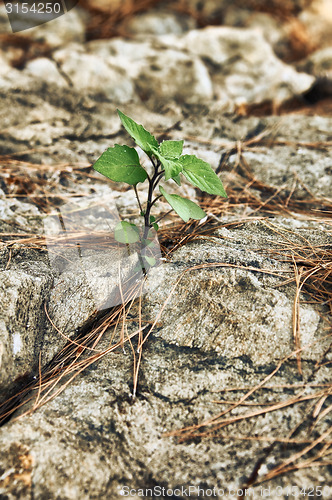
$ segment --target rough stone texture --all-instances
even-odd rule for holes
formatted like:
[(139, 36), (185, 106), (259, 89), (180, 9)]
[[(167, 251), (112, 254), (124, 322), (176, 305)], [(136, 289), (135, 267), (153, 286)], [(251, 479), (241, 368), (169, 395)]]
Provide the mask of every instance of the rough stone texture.
[(44, 341), (45, 314), (44, 307), (52, 287), (54, 274), (47, 264), (47, 259), (39, 259), (35, 252), (27, 250), (23, 252), (14, 247), (10, 253), (6, 252), (1, 256), (0, 291), (1, 308), (0, 317), (0, 383), (1, 401), (7, 393), (7, 389), (11, 387), (15, 381), (36, 369), (38, 365), (39, 352), (44, 349), (46, 361), (51, 359), (50, 348), (54, 342), (54, 336), (49, 343)]
[(306, 71), (318, 77), (325, 78), (332, 80), (332, 47), (327, 47), (317, 51), (312, 54), (303, 62), (299, 66), (303, 68)]
[[(211, 403), (225, 387), (251, 386), (264, 378), (273, 368), (269, 365), (259, 372), (245, 358), (229, 359), (193, 349), (176, 347), (151, 338), (145, 350), (141, 372), (140, 395), (133, 401), (128, 385), (131, 374), (130, 356), (119, 353), (109, 355), (71, 384), (62, 395), (29, 417), (6, 425), (0, 435), (0, 493), (10, 499), (50, 498), (73, 499), (122, 498), (121, 489), (125, 486), (135, 489), (161, 487), (170, 488), (194, 486), (204, 488), (239, 488), (252, 472), (255, 462), (264, 457), (268, 468), (277, 463), (284, 451), (281, 443), (268, 452), (269, 443), (218, 438), (180, 444), (173, 438), (164, 436), (165, 432), (205, 419), (221, 411), (220, 406)], [(224, 435), (241, 433), (245, 436), (285, 435), (305, 417), (305, 408), (294, 406), (242, 422), (238, 426), (224, 429)], [(289, 474), (287, 483), (282, 477), (263, 486), (274, 488), (290, 484), (301, 487), (313, 484), (328, 484), (328, 477), (319, 469), (312, 474), (305, 470)], [(297, 378), (296, 371), (288, 365), (273, 379), (276, 385), (293, 383)], [(290, 396), (277, 389), (274, 393), (261, 391), (259, 401), (267, 403), (273, 401), (272, 397), (284, 400)], [(326, 371), (315, 380), (322, 383), (329, 379)], [(192, 491), (192, 498), (203, 498), (197, 492)], [(317, 422), (318, 430), (324, 430), (324, 424)], [(236, 392), (235, 400), (244, 393)], [(254, 493), (259, 498), (260, 487)], [(299, 437), (307, 435), (302, 431)]]
[(265, 40), (261, 33), (255, 30), (224, 27), (209, 27), (202, 30), (193, 30), (177, 39), (172, 35), (162, 37), (163, 41), (179, 48), (185, 49), (193, 54), (198, 55), (214, 66), (213, 79), (217, 99), (226, 106), (232, 103), (236, 105), (262, 102), (270, 100), (272, 93), (276, 101), (281, 102), (304, 92), (310, 88), (314, 80), (306, 74), (295, 73), (291, 67), (282, 63), (273, 53), (271, 47)]
[(128, 20), (125, 24), (126, 31), (135, 35), (162, 35), (170, 33), (180, 34), (189, 30), (197, 28), (197, 24), (193, 18), (189, 16), (186, 17), (178, 14), (169, 12), (166, 10), (156, 10), (155, 12), (151, 11), (137, 15)]
[(126, 73), (111, 65), (111, 61), (107, 61), (94, 55), (86, 54), (81, 46), (67, 48), (57, 51), (54, 55), (54, 59), (61, 67), (62, 72), (67, 76), (71, 83), (77, 90), (82, 91), (86, 90), (92, 93), (101, 91), (108, 96), (108, 98), (121, 103), (129, 101), (133, 99), (135, 94), (133, 82), (126, 76)]
[[(49, 312), (55, 326), (64, 333), (74, 331), (84, 325), (95, 312), (101, 311), (122, 303), (121, 293), (125, 296), (129, 289), (127, 281), (136, 276), (134, 269), (139, 262), (136, 253), (128, 254), (126, 248), (121, 248), (93, 250), (93, 239), (86, 249), (78, 240), (75, 244), (80, 244), (80, 252), (67, 252), (62, 249), (58, 252), (73, 263), (64, 267), (55, 281), (49, 301)], [(142, 279), (142, 273), (138, 273), (136, 280)], [(119, 288), (120, 277), (121, 275), (121, 292)]]
[[(311, 192), (318, 197), (329, 196), (332, 190), (331, 161), (329, 155), (322, 155), (315, 150), (311, 151), (305, 148), (294, 148), (270, 147), (261, 149), (259, 153), (246, 152), (244, 155), (249, 164), (253, 175), (267, 184), (277, 189), (282, 187), (290, 192), (295, 182), (295, 186), (294, 196), (298, 199), (309, 198), (304, 186), (310, 187)], [(231, 160), (232, 164), (235, 158), (233, 157)], [(277, 161), (278, 168), (275, 167)]]
[(0, 219), (1, 217), (0, 233), (4, 231), (4, 222), (7, 221), (12, 223), (15, 222), (15, 226), (21, 228), (19, 229), (29, 231), (32, 227), (39, 228), (40, 226), (40, 220), (41, 214), (38, 208), (32, 203), (28, 203), (14, 198), (10, 199), (6, 198), (5, 192), (1, 189), (0, 192)]
[[(120, 103), (125, 103), (133, 100), (145, 102), (153, 110), (177, 104), (205, 103), (216, 99), (220, 109), (232, 111), (239, 105), (255, 104), (271, 100), (271, 94), (277, 104), (310, 90), (315, 78), (305, 73), (299, 73), (292, 67), (281, 62), (274, 54), (271, 46), (258, 30), (228, 27), (209, 27), (202, 30), (190, 30), (185, 35), (169, 34), (161, 36), (138, 37), (133, 40), (123, 40), (95, 41), (85, 44), (69, 43), (63, 48), (53, 51), (48, 63), (44, 56), (28, 62), (22, 72), (7, 66), (0, 80), (0, 88), (8, 90), (12, 88), (33, 88), (36, 84), (45, 83), (75, 88), (83, 94), (99, 94), (108, 100), (113, 99)], [(57, 44), (52, 44), (54, 50)]]
[[(268, 224), (252, 222), (248, 224), (241, 230), (231, 230), (224, 229), (219, 233), (222, 239), (188, 244), (174, 253), (164, 272), (167, 277), (167, 282), (153, 293), (146, 296), (144, 302), (145, 310), (152, 322), (165, 303), (162, 314), (158, 321), (158, 335), (169, 343), (198, 348), (203, 351), (215, 351), (230, 358), (246, 355), (255, 364), (263, 364), (284, 358), (294, 350), (293, 323), (294, 286), (283, 288), (282, 283), (293, 271), (270, 258), (262, 257), (259, 252), (248, 248), (264, 248), (268, 242), (268, 248), (274, 247), (282, 234), (288, 237), (289, 229), (277, 222), (276, 234)], [(300, 329), (302, 346), (309, 345), (325, 335), (325, 324), (320, 317), (319, 310), (304, 304), (305, 299), (302, 295), (300, 311), (301, 322)], [(304, 359), (320, 359), (330, 342), (329, 338), (304, 351)], [(293, 241), (311, 241), (312, 230), (298, 230)], [(196, 270), (195, 266), (204, 266)], [(154, 275), (150, 278), (153, 284)], [(158, 275), (158, 267), (154, 273)]]
[[(129, 39), (94, 40), (83, 44), (85, 19), (77, 9), (59, 19), (61, 34), (55, 22), (25, 33), (26, 47), (15, 46), (13, 37), (3, 37), (0, 58), (1, 180), (0, 203), (1, 233), (15, 233), (17, 238), (29, 232), (46, 236), (49, 256), (20, 244), (1, 247), (0, 297), (2, 306), (0, 317), (2, 395), (13, 389), (13, 380), (26, 374), (38, 378), (39, 350), (43, 371), (53, 356), (60, 356), (66, 341), (60, 332), (74, 339), (116, 293), (118, 258), (107, 234), (114, 226), (113, 212), (137, 222), (137, 207), (133, 190), (106, 180), (88, 167), (109, 145), (130, 143), (115, 112), (117, 106), (159, 137), (185, 141), (184, 153), (197, 154), (216, 169), (227, 153), (231, 153), (220, 175), (227, 187), (235, 189), (238, 174), (247, 185), (247, 193), (264, 203), (271, 194), (256, 186), (264, 182), (304, 203), (312, 203), (312, 194), (326, 200), (331, 196), (331, 168), (327, 143), (331, 140), (331, 118), (318, 116), (244, 117), (221, 113), (238, 107), (271, 100), (279, 103), (309, 90), (324, 63), (317, 51), (299, 71), (281, 62), (272, 51), (285, 54), (289, 42), (284, 24), (263, 13), (252, 14), (250, 7), (266, 9), (272, 2), (247, 2), (246, 10), (228, 2), (194, 1), (186, 4), (200, 11), (202, 19), (221, 19), (233, 26), (194, 30), (180, 14), (146, 13), (126, 24), (135, 34)], [(239, 205), (225, 215), (211, 211), (206, 212), (226, 225), (212, 236), (179, 248), (169, 260), (153, 271), (142, 293), (143, 320), (153, 322), (184, 270), (196, 265), (206, 267), (185, 273), (144, 346), (136, 399), (132, 397), (133, 358), (131, 348), (110, 353), (87, 369), (53, 401), (27, 417), (6, 424), (0, 432), (0, 497), (9, 500), (122, 498), (121, 489), (125, 484), (133, 488), (196, 486), (230, 488), (241, 487), (257, 469), (258, 479), (293, 453), (302, 451), (310, 439), (322, 435), (331, 425), (329, 414), (312, 420), (313, 408), (328, 409), (328, 401), (321, 396), (221, 428), (222, 435), (180, 443), (163, 432), (198, 423), (230, 408), (229, 401), (236, 401), (261, 381), (294, 349), (292, 320), (295, 285), (282, 282), (293, 275), (292, 263), (281, 262), (268, 252), (290, 244), (320, 245), (328, 250), (331, 244), (331, 225), (290, 211), (287, 219)], [(313, 345), (302, 352), (302, 377), (294, 356), (281, 367), (266, 388), (255, 392), (247, 403), (236, 410), (238, 415), (289, 399), (302, 391), (308, 397), (330, 383), (330, 353), (321, 361), (323, 365), (317, 372), (316, 364), (327, 347), (325, 307), (316, 305), (303, 291), (300, 297), (301, 346)], [(265, 484), (276, 495), (276, 486), (331, 484), (330, 469), (324, 467), (291, 472)], [(73, 237), (71, 248), (58, 242), (60, 214), (75, 229), (84, 227), (90, 238)], [(80, 198), (99, 208), (85, 213), (84, 222), (73, 218), (65, 204)], [(186, 183), (168, 189), (200, 203), (200, 193)], [(282, 11), (294, 14), (309, 3), (301, 0), (280, 5)], [(131, 310), (128, 332), (137, 329), (137, 304)], [(263, 131), (270, 131), (264, 143), (244, 145)], [(241, 170), (236, 152), (241, 144), (248, 171)], [(291, 436), (303, 443), (270, 442), (271, 437), (284, 438)], [(123, 4), (97, 1), (107, 12)], [(111, 334), (107, 331), (98, 348), (108, 348)], [(134, 252), (126, 261), (129, 276), (136, 257)], [(155, 208), (157, 216), (168, 208), (161, 201)], [(54, 216), (45, 216), (44, 210), (51, 201)], [(45, 305), (58, 332), (49, 322), (44, 312)], [(143, 202), (146, 186), (137, 186)], [(149, 23), (149, 37), (140, 29)], [(25, 48), (33, 47), (24, 61)], [(39, 394), (32, 392), (32, 406)], [(20, 412), (32, 407), (27, 402)], [(254, 495), (262, 497), (258, 486)], [(227, 399), (222, 405), (212, 402)]]

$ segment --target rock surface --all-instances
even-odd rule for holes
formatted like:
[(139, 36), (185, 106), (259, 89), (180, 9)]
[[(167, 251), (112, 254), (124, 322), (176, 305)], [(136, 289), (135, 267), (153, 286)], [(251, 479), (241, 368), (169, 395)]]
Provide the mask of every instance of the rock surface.
[(23, 251), (14, 248), (2, 254), (2, 271), (0, 275), (0, 294), (2, 306), (0, 316), (0, 382), (1, 400), (7, 393), (7, 387), (12, 386), (17, 379), (37, 369), (39, 353), (43, 348), (46, 355), (46, 360), (50, 360), (52, 356), (51, 351), (52, 341), (44, 343), (44, 337), (43, 330), (45, 326), (45, 316), (44, 305), (52, 288), (54, 275), (44, 259), (39, 259), (35, 252)]
[[(176, 347), (151, 338), (144, 356), (139, 397), (133, 400), (128, 387), (128, 379), (132, 375), (130, 358), (121, 353), (105, 358), (67, 388), (65, 393), (31, 416), (7, 425), (0, 437), (1, 482), (0, 492), (8, 498), (61, 498), (65, 500), (78, 497), (83, 499), (108, 497), (121, 498), (126, 489), (164, 488), (169, 489), (194, 487), (191, 497), (200, 499), (197, 488), (209, 489), (214, 487), (225, 490), (224, 498), (232, 498), (228, 490), (239, 489), (252, 472), (254, 463), (262, 457), (270, 468), (281, 458), (282, 444), (269, 451), (270, 445), (263, 441), (232, 441), (231, 436), (239, 431), (245, 436), (287, 435), (304, 417), (304, 410), (292, 407), (240, 423), (240, 429), (224, 430), (225, 437), (193, 443), (179, 443), (173, 438), (164, 436), (165, 432), (208, 418), (221, 410), (210, 402), (226, 387), (250, 386), (263, 379), (273, 368), (269, 363), (260, 372), (244, 358), (230, 359), (194, 349)], [(298, 487), (309, 486), (311, 481), (327, 485), (326, 476), (318, 471), (314, 477), (303, 470), (291, 475), (291, 484)], [(290, 365), (275, 377), (274, 385), (293, 384), (297, 377)], [(264, 484), (277, 494), (276, 487), (286, 487), (288, 483), (282, 478)], [(271, 403), (271, 391), (261, 391), (260, 403)], [(290, 396), (277, 389), (273, 396), (282, 401)], [(328, 380), (328, 374), (321, 372), (319, 382)], [(254, 495), (259, 495), (260, 487), (256, 487)]]
[(309, 78), (307, 74), (295, 73), (291, 67), (283, 64), (274, 54), (270, 46), (265, 40), (261, 33), (255, 30), (224, 27), (209, 27), (202, 30), (192, 30), (176, 40), (174, 35), (169, 35), (162, 38), (164, 42), (199, 56), (205, 61), (213, 65), (213, 79), (216, 98), (222, 106), (229, 107), (232, 112), (232, 105), (249, 104), (255, 104), (270, 100), (271, 92), (277, 102), (281, 102), (309, 90), (314, 80)]
[[(171, 262), (166, 267), (167, 282), (152, 294), (148, 294), (144, 302), (146, 312), (153, 321), (170, 295), (176, 283), (178, 283), (158, 320), (159, 327), (157, 335), (169, 343), (181, 346), (194, 347), (207, 352), (214, 351), (229, 358), (247, 356), (252, 363), (259, 365), (280, 360), (294, 351), (293, 324), (294, 286), (286, 287), (281, 284), (287, 279), (290, 269), (282, 266), (274, 259), (264, 257), (250, 248), (264, 248), (268, 241), (269, 248), (273, 247), (284, 232), (289, 232), (289, 228), (280, 224), (276, 225), (277, 236), (270, 224), (253, 222), (245, 225), (243, 229), (230, 230), (224, 229), (220, 231), (220, 240), (188, 244), (173, 254)], [(303, 353), (303, 359), (319, 360), (330, 344), (330, 339), (318, 342), (325, 334), (326, 323), (320, 317), (319, 310), (304, 304), (300, 306), (302, 346), (315, 345)], [(294, 241), (310, 241), (312, 230), (302, 230), (298, 227)], [(300, 303), (305, 302), (302, 296)]]
[[(331, 208), (331, 118), (318, 116), (242, 116), (250, 106), (277, 105), (305, 95), (321, 76), (329, 61), (329, 46), (294, 65), (285, 62), (291, 43), (290, 26), (266, 12), (277, 3), (261, 2), (257, 13), (257, 2), (238, 3), (189, 0), (180, 4), (185, 14), (159, 6), (126, 20), (121, 26), (129, 37), (91, 40), (90, 17), (77, 7), (52, 23), (22, 33), (22, 39), (8, 34), (0, 38), (0, 116), (2, 127), (0, 138), (0, 266), (0, 364), (1, 402), (13, 394), (13, 403), (22, 405), (0, 431), (0, 497), (9, 500), (122, 498), (131, 487), (133, 499), (142, 497), (139, 488), (165, 488), (173, 498), (187, 498), (181, 488), (193, 487), (191, 498), (203, 498), (198, 489), (219, 489), (218, 497), (230, 499), (252, 485), (254, 498), (261, 498), (261, 487), (271, 488), (270, 498), (288, 498), (286, 487), (325, 487), (323, 498), (330, 499), (331, 470), (322, 463), (328, 459), (330, 368), (329, 280), (332, 233), (328, 218)], [(119, 217), (138, 222), (134, 190), (106, 180), (90, 168), (102, 151), (116, 143), (132, 145), (115, 112), (118, 106), (161, 139), (185, 140), (184, 154), (196, 154), (219, 172), (230, 198), (222, 201), (202, 194), (186, 182), (164, 188), (191, 199), (205, 207), (209, 220), (197, 228), (201, 236), (193, 237), (194, 225), (171, 231), (172, 215), (166, 218), (159, 237), (165, 256), (159, 267), (154, 267), (139, 293), (141, 300), (127, 306), (127, 322), (118, 321), (125, 349), (111, 349), (113, 329), (103, 327), (97, 336), (87, 341), (97, 322), (105, 319), (108, 307), (119, 305), (118, 267), (123, 275), (123, 292), (137, 262), (136, 249), (118, 248), (110, 235)], [(43, 406), (49, 386), (57, 374), (66, 388)], [(93, 2), (105, 17), (124, 7), (121, 2)], [(283, 2), (282, 12), (292, 17), (311, 2)], [(97, 360), (84, 370), (83, 339)], [(193, 433), (185, 441), (166, 434), (188, 426)], [(138, 321), (142, 322), (147, 342), (136, 352)], [(67, 366), (83, 370), (73, 381), (62, 370)], [(154, 208), (157, 218), (169, 209), (161, 200)], [(203, 423), (220, 415), (220, 429)], [(282, 463), (288, 466), (282, 475), (269, 479)], [(137, 186), (142, 203), (146, 199), (145, 184)], [(309, 274), (297, 297), (296, 277), (301, 281)], [(135, 398), (133, 374), (140, 364)], [(0, 407), (0, 420), (4, 411), (14, 409), (7, 403)], [(2, 7), (0, 22), (6, 32), (6, 20)], [(303, 467), (307, 459), (318, 468)], [(318, 288), (324, 275), (327, 289)], [(200, 26), (210, 22), (229, 26)], [(34, 383), (34, 391), (26, 387), (27, 382)], [(308, 45), (297, 51), (305, 55)], [(229, 409), (247, 395), (236, 408)], [(142, 274), (135, 284), (142, 285)]]
[[(60, 33), (63, 44), (58, 43), (55, 39), (45, 40), (51, 52), (51, 61), (36, 57), (21, 71), (8, 68), (0, 81), (0, 89), (34, 87), (35, 81), (73, 87), (84, 94), (101, 94), (108, 100), (113, 99), (120, 103), (136, 100), (146, 103), (151, 109), (156, 111), (173, 103), (183, 104), (204, 103), (216, 100), (221, 110), (234, 111), (239, 105), (250, 105), (270, 101), (272, 95), (278, 104), (308, 91), (314, 83), (314, 78), (306, 73), (299, 73), (292, 67), (283, 63), (275, 56), (271, 47), (259, 30), (228, 27), (209, 27), (199, 30), (191, 30), (184, 34), (162, 34), (137, 37), (133, 40), (93, 41), (83, 45), (78, 34), (73, 33), (73, 37), (68, 39)], [(32, 34), (32, 40), (42, 41), (46, 30), (39, 27)], [(68, 15), (77, 16), (74, 9)], [(57, 46), (66, 44), (64, 48), (57, 50)], [(61, 22), (62, 17), (52, 22)]]

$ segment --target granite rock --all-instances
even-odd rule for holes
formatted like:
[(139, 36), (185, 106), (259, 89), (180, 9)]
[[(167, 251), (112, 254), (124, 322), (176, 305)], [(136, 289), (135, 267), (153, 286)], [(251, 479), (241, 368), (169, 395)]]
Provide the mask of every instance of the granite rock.
[[(128, 384), (131, 374), (130, 356), (120, 353), (111, 353), (69, 386), (62, 394), (32, 415), (8, 424), (0, 431), (0, 493), (10, 500), (32, 498), (90, 499), (107, 497), (120, 498), (130, 489), (137, 490), (131, 494), (135, 498), (142, 496), (138, 489), (155, 488), (155, 497), (161, 490), (192, 487), (191, 498), (202, 498), (197, 489), (224, 488), (223, 498), (232, 499), (231, 489), (240, 489), (252, 473), (256, 462), (261, 459), (263, 464), (259, 469), (259, 477), (285, 457), (289, 457), (294, 448), (285, 451), (282, 442), (272, 448), (263, 440), (267, 436), (287, 436), (305, 417), (305, 409), (299, 405), (277, 410), (223, 429), (223, 437), (179, 443), (175, 438), (166, 436), (165, 432), (208, 419), (221, 411), (221, 406), (210, 402), (223, 397), (222, 392), (225, 387), (251, 387), (263, 380), (272, 369), (270, 363), (265, 370), (256, 370), (245, 358), (229, 359), (193, 349), (173, 346), (152, 337), (145, 349), (141, 370), (139, 395), (133, 400)], [(312, 481), (326, 484), (330, 477), (320, 467), (313, 477), (309, 469), (303, 469), (263, 484), (275, 491), (278, 487), (311, 485)], [(275, 398), (282, 401), (290, 397), (292, 390), (286, 395), (276, 387), (294, 383), (296, 375), (292, 366), (287, 366), (274, 377), (275, 390), (260, 391), (260, 403), (271, 404)], [(316, 383), (325, 383), (329, 375), (326, 370), (315, 378)], [(262, 438), (263, 442), (257, 439), (232, 441), (233, 435)], [(315, 425), (323, 433), (324, 425), (321, 421)], [(260, 485), (251, 494), (260, 495)], [(245, 392), (236, 392), (235, 401)], [(303, 429), (298, 439), (306, 439)]]
[(2, 269), (0, 275), (1, 282), (0, 287), (1, 302), (2, 306), (0, 316), (0, 373), (1, 401), (7, 395), (9, 390), (21, 379), (31, 374), (32, 370), (38, 370), (39, 353), (44, 350), (44, 362), (51, 359), (50, 347), (55, 348), (54, 336), (49, 342), (45, 342), (45, 323), (46, 319), (44, 306), (48, 299), (53, 282), (54, 274), (47, 264), (47, 259), (38, 257), (35, 251), (20, 251), (14, 247), (10, 251), (2, 252), (1, 259)]

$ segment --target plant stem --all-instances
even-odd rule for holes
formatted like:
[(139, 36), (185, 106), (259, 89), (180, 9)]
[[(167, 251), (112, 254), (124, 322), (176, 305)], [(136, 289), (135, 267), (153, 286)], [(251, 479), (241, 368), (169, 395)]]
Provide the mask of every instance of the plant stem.
[(170, 213), (174, 211), (174, 209), (172, 209), (170, 210), (163, 215), (157, 219), (156, 220), (155, 222), (156, 224)]
[(154, 184), (154, 188), (156, 187), (163, 175), (165, 171), (163, 170), (159, 172)]
[(161, 177), (161, 173), (159, 170), (160, 165), (161, 165), (159, 160), (155, 163), (150, 156), (150, 160), (154, 168), (154, 173), (152, 178), (148, 178), (149, 184), (147, 203), (146, 211), (144, 215), (144, 229), (143, 240), (146, 240), (150, 229), (153, 226), (150, 222), (150, 215), (151, 209), (153, 205), (156, 200), (152, 201), (153, 191), (159, 181)]
[(152, 207), (163, 195), (159, 195), (152, 201), (151, 206)]
[(136, 197), (141, 213), (143, 213), (143, 211), (140, 200), (138, 194), (136, 185), (132, 186), (134, 187), (134, 189)]

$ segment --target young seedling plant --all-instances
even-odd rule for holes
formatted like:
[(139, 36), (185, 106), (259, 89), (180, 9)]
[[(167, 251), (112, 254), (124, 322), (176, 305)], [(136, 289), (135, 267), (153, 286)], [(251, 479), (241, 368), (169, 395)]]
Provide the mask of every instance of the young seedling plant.
[[(125, 129), (149, 158), (152, 168), (152, 173), (148, 173), (141, 163), (136, 149), (128, 146), (115, 144), (104, 152), (93, 165), (94, 169), (113, 181), (126, 183), (133, 186), (141, 215), (144, 222), (142, 230), (134, 224), (126, 221), (119, 222), (115, 228), (114, 236), (117, 242), (128, 244), (140, 242), (140, 261), (144, 274), (156, 263), (155, 257), (147, 255), (146, 249), (154, 245), (154, 230), (158, 231), (158, 223), (166, 214), (156, 219), (151, 212), (156, 202), (163, 197), (173, 210), (186, 222), (191, 218), (199, 220), (206, 216), (205, 212), (194, 202), (176, 194), (170, 194), (160, 185), (160, 181), (173, 181), (181, 187), (181, 174), (196, 187), (210, 194), (228, 197), (220, 179), (209, 164), (193, 155), (183, 154), (183, 140), (165, 140), (159, 144), (156, 138), (141, 125), (118, 110), (118, 114)], [(147, 201), (143, 208), (138, 195), (137, 184), (148, 181), (147, 190)], [(159, 186), (159, 192), (156, 196), (155, 191)]]

